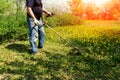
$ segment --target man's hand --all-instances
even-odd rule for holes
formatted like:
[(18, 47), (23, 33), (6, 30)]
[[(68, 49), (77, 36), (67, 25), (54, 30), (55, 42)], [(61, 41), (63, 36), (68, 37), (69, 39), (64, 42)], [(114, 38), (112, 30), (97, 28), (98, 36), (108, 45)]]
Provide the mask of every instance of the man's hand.
[(46, 14), (51, 16), (53, 14), (50, 12), (46, 12), (48, 13)]
[(54, 15), (54, 14), (50, 12), (43, 8), (43, 12), (48, 15), (45, 17), (49, 17)]
[(54, 15), (54, 13), (49, 12), (46, 17), (50, 17)]
[(33, 20), (36, 26), (37, 25), (38, 26), (39, 25), (39, 21), (35, 18)]

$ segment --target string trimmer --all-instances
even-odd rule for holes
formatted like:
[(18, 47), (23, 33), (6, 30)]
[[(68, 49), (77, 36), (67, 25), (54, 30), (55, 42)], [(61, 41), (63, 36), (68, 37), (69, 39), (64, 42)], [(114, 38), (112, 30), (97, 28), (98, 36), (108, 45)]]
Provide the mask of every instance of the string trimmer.
[[(71, 48), (69, 52), (69, 54), (72, 54), (81, 55), (81, 53), (79, 49), (77, 49), (79, 48), (71, 44), (70, 43), (68, 40), (61, 36), (61, 34), (60, 34), (47, 24), (47, 21), (43, 24), (54, 32), (64, 41), (68, 44)], [(54, 14), (52, 12), (52, 15), (47, 15), (46, 18), (49, 17), (53, 16)]]

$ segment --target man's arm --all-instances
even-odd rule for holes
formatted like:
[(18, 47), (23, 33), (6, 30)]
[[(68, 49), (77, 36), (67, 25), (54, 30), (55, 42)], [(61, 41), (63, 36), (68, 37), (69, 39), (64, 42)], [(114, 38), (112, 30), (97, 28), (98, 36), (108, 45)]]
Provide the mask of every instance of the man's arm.
[(31, 8), (32, 7), (27, 7), (27, 12), (31, 17), (36, 25), (40, 24), (39, 23), (39, 22), (36, 18)]
[(32, 7), (27, 7), (27, 12), (31, 17), (33, 20), (36, 19), (34, 14), (31, 8)]
[(42, 9), (45, 14), (51, 15), (52, 13), (48, 11), (44, 8)]

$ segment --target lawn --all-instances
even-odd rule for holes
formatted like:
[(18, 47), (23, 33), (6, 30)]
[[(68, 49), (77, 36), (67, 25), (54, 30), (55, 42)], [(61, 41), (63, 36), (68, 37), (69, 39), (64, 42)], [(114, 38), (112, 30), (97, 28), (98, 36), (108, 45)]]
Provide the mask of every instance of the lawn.
[(120, 23), (116, 21), (86, 21), (85, 23), (81, 25), (69, 26), (62, 26), (52, 28), (54, 29), (58, 32), (71, 44), (79, 49), (81, 53), (81, 55), (72, 54), (69, 54), (69, 52), (72, 47), (64, 41), (55, 33), (49, 29), (45, 27), (46, 34), (45, 49), (43, 50), (39, 50), (39, 54), (33, 55), (29, 54), (29, 44), (28, 40), (26, 41), (19, 41), (2, 43), (0, 46), (0, 79), (11, 80), (120, 80), (120, 28)]

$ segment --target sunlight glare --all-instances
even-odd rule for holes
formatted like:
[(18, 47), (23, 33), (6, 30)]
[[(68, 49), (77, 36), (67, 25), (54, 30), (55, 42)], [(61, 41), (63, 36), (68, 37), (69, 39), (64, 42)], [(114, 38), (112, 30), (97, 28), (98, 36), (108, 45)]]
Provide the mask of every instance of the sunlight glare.
[(102, 6), (108, 2), (112, 1), (110, 0), (82, 0), (83, 3), (92, 3), (96, 5), (97, 7), (101, 7)]

